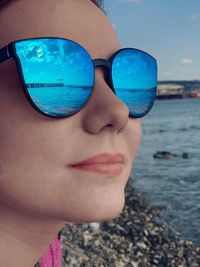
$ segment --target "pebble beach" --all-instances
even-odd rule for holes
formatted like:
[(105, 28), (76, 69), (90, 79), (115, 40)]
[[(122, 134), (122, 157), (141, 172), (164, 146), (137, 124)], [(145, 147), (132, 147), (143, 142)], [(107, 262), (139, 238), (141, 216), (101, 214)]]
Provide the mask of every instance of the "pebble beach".
[(66, 225), (61, 231), (62, 249), (63, 260), (62, 267), (152, 267), (200, 267), (200, 246), (189, 240), (182, 240), (179, 233), (174, 231), (174, 229), (160, 219), (167, 207), (158, 205), (150, 206), (142, 194), (136, 191), (131, 184), (131, 177), (125, 189), (125, 205), (123, 210), (119, 216), (113, 220), (99, 223)]

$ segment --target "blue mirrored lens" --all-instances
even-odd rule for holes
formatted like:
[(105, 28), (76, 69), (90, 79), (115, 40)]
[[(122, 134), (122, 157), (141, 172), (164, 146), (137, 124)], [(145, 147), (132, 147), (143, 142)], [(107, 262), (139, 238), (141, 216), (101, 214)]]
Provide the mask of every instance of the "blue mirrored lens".
[(142, 117), (148, 113), (152, 107), (155, 99), (157, 86), (157, 64), (155, 59), (146, 53), (142, 51), (135, 49), (130, 48), (119, 51), (115, 56), (112, 65), (112, 80), (116, 95), (127, 105), (129, 109), (129, 113), (130, 117)]
[(74, 41), (56, 38), (36, 38), (38, 39), (23, 40), (15, 43), (15, 47), (16, 53), (20, 61), (23, 76), (29, 98), (36, 108), (48, 115), (56, 117), (62, 117), (69, 116), (81, 110), (88, 100), (92, 92), (94, 81), (94, 69), (92, 60), (87, 51), (81, 46)]

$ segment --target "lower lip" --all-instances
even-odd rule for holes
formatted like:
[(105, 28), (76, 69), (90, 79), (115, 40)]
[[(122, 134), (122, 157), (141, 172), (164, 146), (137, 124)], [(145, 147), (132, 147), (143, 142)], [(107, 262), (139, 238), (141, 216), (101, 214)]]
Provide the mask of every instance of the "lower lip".
[(123, 167), (121, 163), (103, 164), (97, 163), (99, 164), (78, 165), (74, 166), (69, 166), (71, 167), (82, 170), (88, 171), (101, 173), (113, 176), (120, 175), (122, 173), (123, 169)]

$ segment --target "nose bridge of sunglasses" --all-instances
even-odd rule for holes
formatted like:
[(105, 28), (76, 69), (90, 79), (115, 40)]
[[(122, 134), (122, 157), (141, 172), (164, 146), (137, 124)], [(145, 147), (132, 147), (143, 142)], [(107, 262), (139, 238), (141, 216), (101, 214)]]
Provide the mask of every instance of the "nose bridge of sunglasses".
[(111, 88), (114, 93), (114, 87), (113, 89), (111, 78), (112, 80), (111, 75), (111, 65), (110, 61), (105, 59), (102, 59), (98, 58), (100, 59), (95, 59), (93, 60), (94, 66), (95, 67), (103, 67), (104, 69), (104, 78), (109, 87)]
[(8, 52), (8, 47), (3, 47), (5, 48), (0, 49), (0, 63), (1, 63), (10, 58), (9, 51)]

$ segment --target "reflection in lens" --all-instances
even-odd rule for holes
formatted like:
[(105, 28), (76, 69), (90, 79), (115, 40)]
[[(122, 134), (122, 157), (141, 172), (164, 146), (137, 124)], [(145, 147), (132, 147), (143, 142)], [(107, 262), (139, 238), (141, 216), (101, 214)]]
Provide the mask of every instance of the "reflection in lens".
[(115, 57), (113, 61), (112, 68), (112, 75), (113, 85), (117, 96), (127, 105), (129, 109), (129, 113), (131, 117), (141, 117), (145, 115), (149, 112), (153, 105), (155, 99), (157, 87), (157, 67), (156, 60), (152, 57), (144, 52), (136, 49), (124, 49), (119, 52)]
[(35, 106), (47, 115), (58, 117), (62, 117), (71, 115), (79, 111), (87, 102), (91, 94), (94, 81), (94, 72), (93, 63), (89, 55), (85, 49), (75, 42), (68, 40), (56, 38), (40, 38), (36, 39), (26, 40), (16, 42), (16, 53), (19, 58), (28, 94)]

